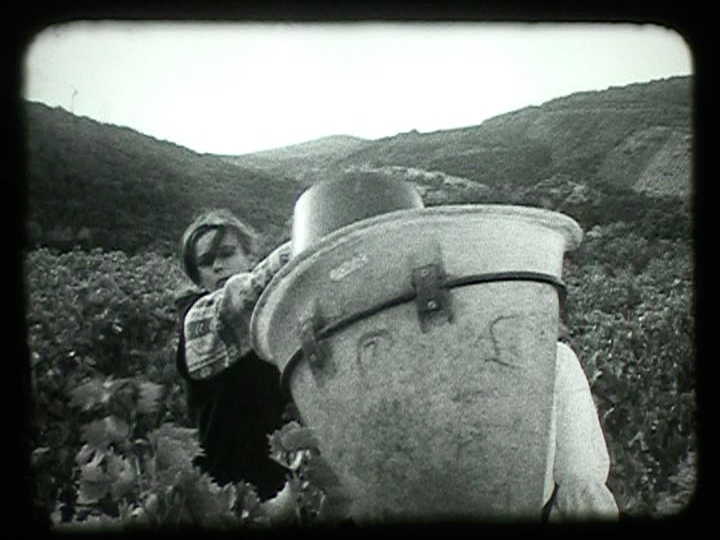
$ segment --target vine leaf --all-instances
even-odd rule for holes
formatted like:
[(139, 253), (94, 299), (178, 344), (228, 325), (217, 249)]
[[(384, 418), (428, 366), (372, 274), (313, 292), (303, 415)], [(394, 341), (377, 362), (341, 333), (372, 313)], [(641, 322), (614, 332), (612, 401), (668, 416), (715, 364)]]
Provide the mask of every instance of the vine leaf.
[(89, 423), (82, 428), (81, 440), (94, 448), (104, 448), (112, 443), (121, 441), (127, 438), (130, 434), (130, 425), (125, 421), (114, 416), (108, 416), (106, 417)]
[(285, 425), (280, 429), (275, 431), (268, 437), (270, 446), (269, 453), (271, 458), (287, 468), (293, 469), (296, 468), (295, 462), (293, 454), (305, 450), (318, 450), (318, 442), (311, 429), (300, 425), (297, 422), (293, 421)]
[(137, 403), (137, 412), (143, 414), (148, 414), (156, 412), (158, 410), (163, 391), (163, 387), (161, 385), (153, 383), (149, 381), (143, 381), (139, 383), (139, 393)]
[(69, 404), (73, 407), (78, 407), (83, 411), (88, 411), (103, 403), (107, 403), (110, 396), (110, 388), (100, 378), (95, 378), (78, 386), (70, 391), (71, 399)]
[(323, 500), (321, 513), (322, 519), (332, 521), (343, 519), (349, 517), (352, 500), (342, 484), (339, 477), (326, 461), (321, 455), (308, 455), (304, 461), (302, 469), (304, 477), (309, 481), (311, 485), (315, 486), (323, 492), (325, 496)]
[(111, 487), (111, 493), (113, 500), (120, 501), (135, 486), (136, 480), (135, 470), (129, 460), (114, 453), (108, 457), (108, 473), (113, 480)]
[(304, 510), (321, 513), (319, 519), (330, 522), (339, 521), (348, 517), (352, 501), (337, 475), (320, 453), (318, 441), (310, 428), (304, 427), (293, 420), (269, 436), (271, 458), (294, 472), (290, 480), (291, 487)]
[(236, 492), (235, 504), (233, 510), (236, 516), (238, 516), (242, 521), (250, 523), (255, 522), (262, 519), (263, 515), (262, 502), (255, 487), (251, 483), (240, 481), (234, 484)]
[(95, 502), (104, 497), (111, 491), (112, 479), (108, 473), (104, 471), (102, 466), (105, 460), (105, 455), (97, 451), (90, 461), (81, 466), (80, 474), (78, 496), (78, 502), (81, 504), (87, 504)]
[(169, 486), (173, 485), (178, 478), (193, 471), (193, 460), (203, 453), (197, 438), (197, 429), (185, 428), (166, 423), (147, 435), (148, 439), (155, 452), (154, 466), (159, 481)]

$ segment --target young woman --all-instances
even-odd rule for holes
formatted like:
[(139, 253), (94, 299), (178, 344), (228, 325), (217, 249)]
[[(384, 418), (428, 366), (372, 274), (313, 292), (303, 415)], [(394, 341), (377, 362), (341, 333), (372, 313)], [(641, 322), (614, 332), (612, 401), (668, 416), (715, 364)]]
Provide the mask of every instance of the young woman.
[(257, 357), (250, 346), (249, 325), (254, 305), (267, 283), (289, 258), (289, 244), (282, 245), (257, 264), (253, 265), (257, 244), (257, 237), (253, 230), (226, 210), (214, 210), (203, 213), (188, 227), (182, 238), (182, 263), (187, 276), (203, 291), (179, 302), (181, 328), (176, 367), (186, 383), (189, 413), (196, 424), (204, 454), (198, 461), (198, 465), (221, 485), (241, 480), (249, 482), (255, 486), (261, 499), (271, 499), (266, 505), (269, 514), (293, 514), (288, 505), (290, 498), (285, 469), (269, 458), (268, 435), (287, 422), (286, 412), (290, 403), (280, 389), (278, 368)]

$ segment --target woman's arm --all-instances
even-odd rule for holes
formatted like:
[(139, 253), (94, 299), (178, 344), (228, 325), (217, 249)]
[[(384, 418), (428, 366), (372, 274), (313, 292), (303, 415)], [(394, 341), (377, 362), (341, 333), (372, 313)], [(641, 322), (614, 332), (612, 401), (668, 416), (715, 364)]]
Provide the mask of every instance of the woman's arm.
[(196, 301), (188, 311), (184, 319), (185, 360), (189, 377), (195, 380), (206, 380), (222, 372), (250, 350), (249, 324), (254, 306), (262, 292), (272, 278), (289, 259), (289, 244), (285, 243), (256, 265), (251, 272), (237, 274), (228, 279), (222, 288), (206, 295)]

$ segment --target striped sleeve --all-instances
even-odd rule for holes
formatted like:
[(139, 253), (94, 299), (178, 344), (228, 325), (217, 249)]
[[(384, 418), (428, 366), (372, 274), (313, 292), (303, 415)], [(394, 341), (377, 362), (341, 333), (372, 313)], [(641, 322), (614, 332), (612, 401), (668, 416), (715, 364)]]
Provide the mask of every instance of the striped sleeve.
[(190, 309), (186, 315), (183, 324), (183, 328), (185, 344), (185, 361), (189, 378), (195, 380), (208, 379), (224, 370), (240, 357), (240, 351), (238, 344), (223, 331), (219, 315), (221, 304), (221, 291), (217, 291), (198, 300)]
[(290, 244), (288, 241), (277, 248), (255, 266), (251, 273), (253, 291), (256, 295), (256, 300), (271, 280), (290, 259)]
[(276, 249), (264, 259), (249, 273), (239, 273), (229, 278), (222, 288), (202, 298), (194, 304), (186, 316), (184, 324), (186, 355), (186, 362), (189, 376), (193, 379), (208, 379), (225, 370), (239, 358), (250, 350), (251, 344), (249, 327), (253, 309), (260, 295), (272, 278), (290, 258), (290, 244), (286, 243)]

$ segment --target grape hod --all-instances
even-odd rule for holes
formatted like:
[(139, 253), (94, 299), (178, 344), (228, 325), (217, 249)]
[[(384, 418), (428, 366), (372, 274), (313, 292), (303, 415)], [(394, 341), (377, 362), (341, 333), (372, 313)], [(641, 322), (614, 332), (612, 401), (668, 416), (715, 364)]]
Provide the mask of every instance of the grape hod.
[(548, 448), (557, 336), (563, 252), (580, 244), (581, 230), (573, 220), (560, 214), (537, 209), (496, 205), (466, 205), (398, 210), (345, 225), (300, 251), (269, 285), (257, 305), (250, 328), (257, 351), (279, 367), (306, 424), (314, 430), (322, 452), (353, 498), (353, 517), (360, 522), (504, 518), (536, 518), (540, 516)]

